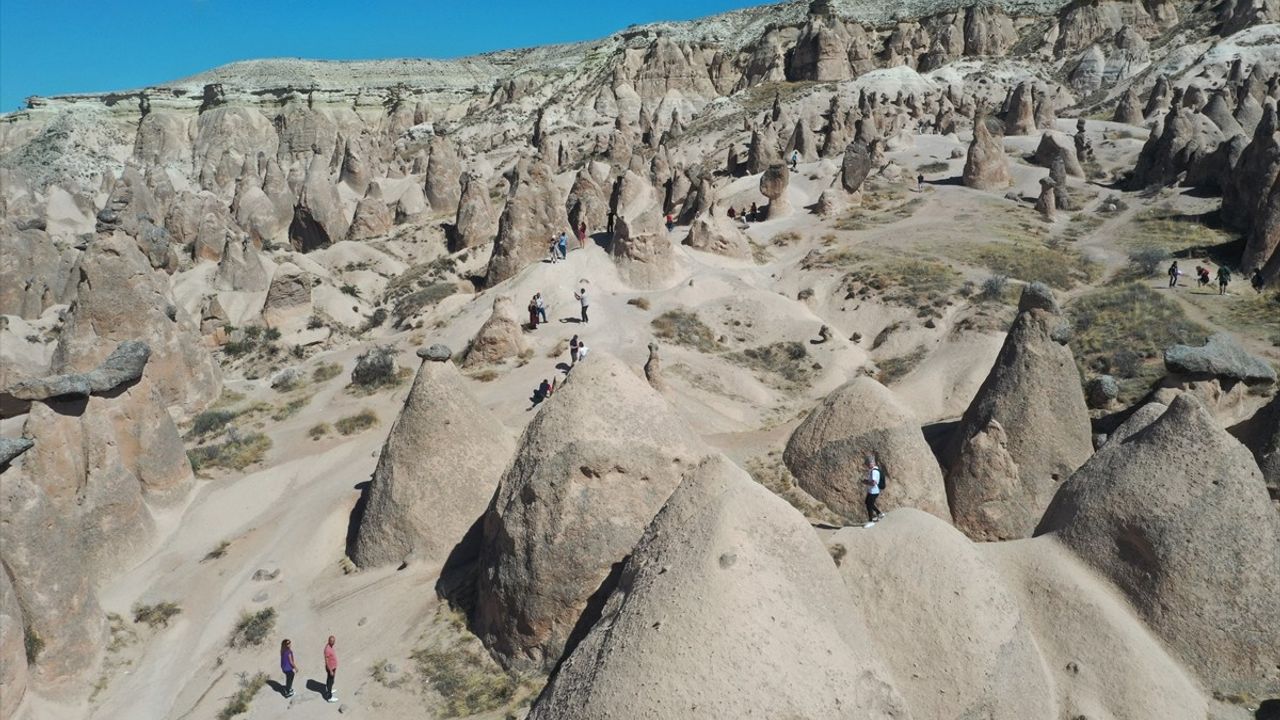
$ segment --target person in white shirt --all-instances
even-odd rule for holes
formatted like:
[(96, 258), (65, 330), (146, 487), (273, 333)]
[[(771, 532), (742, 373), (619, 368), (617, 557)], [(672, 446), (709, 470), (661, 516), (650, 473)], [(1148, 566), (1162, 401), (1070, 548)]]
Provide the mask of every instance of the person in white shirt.
[(581, 307), (581, 317), (580, 321), (584, 324), (588, 322), (588, 311), (589, 301), (587, 295), (587, 290), (584, 286), (580, 291), (574, 294), (575, 299), (579, 300)]
[(885, 515), (878, 510), (876, 503), (881, 492), (880, 483), (881, 485), (882, 472), (877, 463), (874, 455), (868, 455), (865, 460), (865, 466), (866, 470), (863, 483), (866, 487), (865, 505), (868, 515), (868, 523), (874, 523)]

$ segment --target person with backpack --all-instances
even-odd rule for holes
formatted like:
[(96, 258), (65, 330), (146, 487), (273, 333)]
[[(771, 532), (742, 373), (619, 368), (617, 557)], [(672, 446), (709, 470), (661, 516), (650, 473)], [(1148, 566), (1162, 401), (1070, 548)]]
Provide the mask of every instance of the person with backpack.
[(868, 516), (868, 524), (873, 524), (885, 515), (878, 510), (877, 503), (879, 496), (885, 485), (885, 476), (878, 464), (875, 455), (871, 454), (865, 458), (865, 467), (866, 471), (863, 483), (866, 487), (865, 505)]
[(1228, 268), (1224, 266), (1220, 266), (1217, 275), (1217, 279), (1219, 287), (1219, 295), (1225, 295), (1227, 287), (1230, 281), (1230, 272)]
[(281, 669), (286, 680), (284, 688), (284, 697), (290, 698), (296, 694), (292, 687), (295, 675), (298, 669), (294, 656), (290, 639), (284, 639), (281, 644), (280, 653)]
[(547, 323), (547, 316), (545, 302), (540, 292), (534, 294), (534, 300), (537, 320), (542, 323)]
[(1182, 273), (1178, 266), (1176, 259), (1168, 269), (1169, 283), (1169, 288), (1174, 288), (1178, 285), (1178, 280)]

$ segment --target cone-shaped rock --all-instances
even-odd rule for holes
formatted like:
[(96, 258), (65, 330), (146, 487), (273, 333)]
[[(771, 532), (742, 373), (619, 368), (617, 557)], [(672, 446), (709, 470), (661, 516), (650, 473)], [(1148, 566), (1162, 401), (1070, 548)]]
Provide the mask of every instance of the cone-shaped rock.
[(393, 219), (390, 209), (383, 197), (380, 185), (375, 183), (370, 185), (365, 197), (357, 204), (351, 225), (348, 232), (347, 239), (356, 241), (369, 239), (385, 235), (392, 229)]
[(385, 443), (368, 490), (367, 502), (355, 537), (352, 559), (361, 566), (399, 563), (408, 555), (431, 562), (442, 561), (484, 511), (516, 446), (502, 423), (474, 399), (453, 362), (425, 360)]
[(431, 142), (431, 149), (424, 190), (428, 202), (433, 211), (440, 213), (454, 213), (458, 208), (460, 188), (461, 160), (453, 144), (443, 136), (435, 136)]
[(628, 171), (619, 181), (614, 211), (615, 217), (614, 236), (610, 246), (610, 254), (622, 278), (631, 285), (642, 288), (660, 287), (669, 284), (675, 276), (674, 254), (669, 234), (663, 223), (663, 213), (655, 189), (646, 179), (632, 171)]
[(880, 510), (901, 507), (915, 507), (945, 519), (950, 519), (942, 473), (921, 431), (919, 421), (898, 402), (891, 391), (872, 378), (858, 377), (829, 394), (792, 433), (782, 458), (802, 489), (846, 517), (862, 518), (865, 487), (862, 483), (865, 457), (874, 453), (887, 473), (886, 490), (881, 499)]
[(565, 229), (564, 208), (551, 171), (544, 163), (536, 162), (517, 169), (511, 194), (500, 218), (496, 237), (486, 276), (486, 283), (491, 286), (513, 276), (525, 266), (545, 256), (550, 239)]
[(558, 660), (585, 607), (626, 556), (683, 475), (705, 455), (693, 432), (634, 370), (605, 352), (595, 352), (576, 367), (568, 381), (551, 397), (525, 430), (513, 461), (485, 515), (476, 611), (472, 623), (478, 635), (506, 666), (527, 669), (550, 669)]
[(1059, 485), (1092, 454), (1091, 427), (1087, 406), (1071, 350), (1057, 340), (1065, 325), (1048, 288), (1035, 283), (1024, 290), (1019, 311), (992, 368), (963, 417), (953, 437), (949, 454), (951, 461), (946, 480), (952, 514), (958, 527), (975, 539), (990, 540), (1027, 537)]
[(471, 173), (463, 173), (461, 177), (461, 193), (457, 208), (455, 223), (449, 241), (449, 249), (453, 252), (489, 242), (496, 231), (493, 210), (485, 183)]
[(700, 720), (755, 717), (782, 718), (905, 718), (909, 715), (883, 663), (874, 658), (861, 610), (853, 605), (827, 553), (799, 512), (757, 484), (725, 458), (713, 458), (687, 475), (636, 545), (594, 627), (566, 659), (530, 713), (530, 720), (582, 720), (607, 717)]
[[(1176, 398), (1160, 418), (1122, 442), (1108, 443), (1060, 488), (1036, 532), (1051, 533), (1119, 586), (1147, 622), (1215, 694), (1268, 693), (1274, 690), (1274, 672), (1280, 661), (1280, 520), (1267, 495), (1261, 474), (1250, 452), (1226, 432), (1198, 402), (1186, 395)], [(1204, 459), (1212, 465), (1185, 462), (1187, 457)]]
[(991, 190), (1007, 188), (1011, 181), (1007, 158), (1004, 152), (1002, 139), (991, 132), (986, 118), (979, 114), (974, 120), (974, 137), (969, 146), (966, 162), (963, 172), (963, 182), (967, 187), (984, 190)]
[(523, 331), (511, 298), (504, 295), (494, 296), (491, 315), (479, 330), (468, 348), (463, 361), (463, 367), (497, 363), (520, 356), (526, 349), (527, 345), (523, 336)]
[(774, 219), (785, 216), (791, 212), (791, 207), (787, 194), (790, 177), (790, 173), (787, 166), (779, 162), (770, 166), (762, 175), (760, 181), (760, 191), (769, 201), (767, 208), (767, 219)]

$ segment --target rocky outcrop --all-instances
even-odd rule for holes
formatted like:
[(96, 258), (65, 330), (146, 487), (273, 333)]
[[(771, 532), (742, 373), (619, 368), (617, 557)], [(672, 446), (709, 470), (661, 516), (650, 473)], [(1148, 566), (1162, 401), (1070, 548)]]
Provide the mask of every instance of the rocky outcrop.
[(665, 392), (668, 388), (662, 373), (661, 360), (659, 353), (659, 347), (657, 343), (651, 341), (648, 345), (649, 354), (644, 367), (644, 374), (646, 379), (654, 390), (660, 392)]
[[(26, 628), (20, 605), (7, 572), (0, 571), (0, 685), (5, 689), (0, 695), (0, 718), (15, 718), (22, 703), (28, 686), (28, 659), (26, 649)], [(6, 460), (0, 463), (0, 470), (7, 464)]]
[(566, 229), (563, 206), (550, 169), (540, 161), (518, 167), (512, 182), (512, 189), (498, 224), (498, 230), (486, 275), (486, 284), (491, 286), (511, 277), (527, 265), (544, 257), (550, 239)]
[(229, 239), (213, 279), (214, 287), (220, 290), (247, 292), (260, 292), (268, 289), (270, 278), (259, 251), (249, 236)]
[(174, 406), (188, 416), (202, 409), (221, 393), (221, 378), (218, 366), (199, 340), (198, 330), (187, 316), (174, 305), (165, 276), (154, 272), (133, 241), (119, 232), (95, 237), (79, 263), (80, 280), (53, 358), (53, 370), (60, 373), (85, 372), (94, 369), (125, 340), (142, 340), (151, 348), (151, 354), (146, 373), (165, 405)]
[(1035, 210), (1040, 213), (1043, 219), (1050, 222), (1054, 221), (1057, 204), (1056, 197), (1056, 189), (1057, 185), (1051, 177), (1047, 177), (1040, 180), (1041, 190), (1037, 198), (1035, 205)]
[(327, 161), (317, 153), (311, 160), (288, 230), (288, 237), (293, 248), (304, 253), (327, 246), (346, 238), (350, 223), (344, 213), (336, 185), (331, 177)]
[(1133, 181), (1136, 187), (1173, 184), (1180, 174), (1204, 161), (1225, 139), (1216, 125), (1207, 117), (1186, 107), (1173, 107), (1165, 116), (1161, 133), (1153, 133), (1143, 147), (1133, 171)]
[(1174, 345), (1164, 351), (1164, 365), (1169, 372), (1200, 378), (1218, 378), (1224, 380), (1244, 382), (1250, 384), (1270, 384), (1276, 382), (1276, 372), (1267, 361), (1249, 353), (1228, 333), (1216, 333), (1210, 337), (1205, 345), (1198, 347), (1183, 345)]
[(262, 312), (263, 320), (268, 327), (284, 330), (297, 330), (304, 326), (312, 312), (312, 289), (315, 284), (315, 277), (292, 263), (286, 262), (277, 266), (268, 289)]
[(736, 258), (750, 258), (752, 254), (750, 240), (734, 220), (728, 218), (726, 211), (719, 203), (714, 201), (691, 221), (683, 244), (698, 250)]
[(461, 177), (461, 189), (454, 226), (449, 236), (449, 250), (455, 252), (489, 242), (492, 238), (495, 231), (493, 212), (488, 191), (484, 182), (471, 173), (463, 173)]
[(846, 518), (859, 519), (863, 517), (865, 458), (874, 454), (887, 474), (886, 487), (881, 499), (880, 510), (902, 507), (914, 507), (946, 519), (950, 518), (942, 473), (920, 429), (920, 422), (898, 402), (891, 391), (872, 378), (858, 377), (829, 394), (792, 433), (783, 456), (784, 462), (802, 489)]
[(637, 543), (592, 628), (564, 661), (530, 713), (530, 720), (570, 720), (616, 716), (707, 720), (734, 717), (908, 717), (906, 708), (885, 665), (865, 660), (875, 656), (860, 609), (850, 601), (832, 563), (803, 516), (721, 457), (694, 469), (679, 485)]
[(393, 218), (389, 207), (384, 198), (379, 183), (370, 184), (367, 192), (357, 205), (354, 214), (347, 236), (347, 240), (361, 241), (380, 237), (390, 232), (393, 226)]
[(570, 379), (550, 398), (526, 428), (515, 455), (485, 515), (476, 608), (472, 627), (504, 666), (523, 669), (550, 669), (559, 659), (584, 611), (599, 613), (599, 603), (610, 592), (621, 563), (684, 474), (706, 455), (692, 432), (634, 370), (604, 352), (597, 351), (573, 370)]
[(776, 219), (790, 214), (791, 208), (787, 193), (790, 177), (790, 173), (786, 165), (780, 163), (772, 165), (762, 174), (759, 185), (761, 193), (768, 199), (767, 214), (768, 219)]
[(1143, 112), (1143, 106), (1135, 87), (1131, 84), (1115, 108), (1112, 121), (1138, 126), (1142, 125), (1146, 121)]
[(473, 398), (455, 365), (445, 359), (424, 361), (384, 445), (368, 489), (366, 503), (357, 528), (350, 557), (362, 567), (399, 563), (411, 557), (418, 562), (441, 563), (485, 509), (516, 446), (502, 423)]
[(614, 232), (609, 251), (621, 277), (630, 285), (641, 288), (655, 288), (667, 285), (674, 279), (675, 268), (673, 247), (663, 221), (663, 212), (654, 187), (644, 178), (630, 169), (618, 181), (613, 200)]
[(865, 143), (855, 141), (850, 143), (845, 150), (841, 166), (841, 185), (847, 193), (855, 194), (860, 192), (863, 184), (872, 169), (872, 162), (870, 152)]
[(436, 213), (451, 214), (459, 211), (461, 160), (452, 142), (441, 135), (433, 137), (430, 146), (430, 157), (426, 173), (424, 192), (431, 209)]
[(135, 382), (141, 378), (151, 350), (144, 342), (131, 340), (122, 342), (107, 356), (99, 366), (88, 372), (55, 375), (43, 378), (20, 381), (2, 391), (16, 399), (29, 401), (56, 398), (85, 397), (91, 394), (102, 394), (128, 383)]
[(566, 213), (570, 224), (575, 230), (585, 224), (588, 233), (592, 234), (606, 230), (610, 211), (608, 199), (592, 172), (591, 164), (589, 163), (581, 168), (577, 174), (566, 201)]
[(1230, 428), (1231, 433), (1241, 441), (1252, 452), (1263, 475), (1264, 480), (1273, 499), (1280, 499), (1280, 395), (1278, 395), (1248, 419)]
[[(1060, 488), (1039, 526), (1036, 534), (1052, 533), (1082, 559), (1118, 585), (1148, 624), (1217, 694), (1266, 692), (1280, 657), (1280, 519), (1272, 507), (1253, 456), (1231, 436), (1193, 399), (1180, 395), (1156, 421), (1121, 442), (1108, 443)], [(1213, 458), (1209, 474), (1202, 464), (1184, 462), (1184, 457)]]
[(981, 190), (994, 190), (1007, 188), (1011, 181), (1008, 166), (1001, 139), (990, 131), (988, 120), (979, 114), (974, 121), (974, 136), (969, 146), (962, 177), (965, 186)]
[(527, 348), (520, 322), (517, 315), (514, 304), (509, 296), (498, 295), (494, 297), (491, 315), (481, 327), (467, 349), (463, 362), (463, 367), (471, 367), (480, 365), (497, 363), (520, 356)]
[(1064, 134), (1051, 131), (1043, 134), (1034, 154), (1034, 159), (1037, 164), (1043, 167), (1050, 168), (1056, 160), (1061, 159), (1066, 174), (1078, 177), (1084, 177), (1084, 172), (1074, 146), (1074, 142)]
[(1027, 135), (1032, 133), (1038, 128), (1035, 118), (1034, 85), (1029, 81), (1022, 81), (1010, 93), (1005, 102), (1004, 119), (1004, 135)]
[(993, 366), (955, 431), (948, 454), (950, 465), (946, 478), (948, 498), (956, 525), (972, 538), (984, 540), (1009, 539), (1027, 537), (1059, 485), (1092, 454), (1089, 414), (1073, 358), (1062, 334), (1066, 326), (1049, 289), (1041, 285), (1032, 285), (1024, 290), (1017, 315)]
[(779, 152), (779, 141), (771, 125), (766, 125), (753, 131), (748, 149), (745, 169), (747, 174), (759, 174), (765, 172), (773, 165), (781, 163), (782, 159)]

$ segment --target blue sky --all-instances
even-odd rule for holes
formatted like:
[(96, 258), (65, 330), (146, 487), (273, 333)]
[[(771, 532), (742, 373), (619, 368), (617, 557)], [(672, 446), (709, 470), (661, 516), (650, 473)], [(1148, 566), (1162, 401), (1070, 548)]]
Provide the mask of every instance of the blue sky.
[(417, 0), (349, 2), (330, 0), (176, 0), (161, 3), (135, 0), (0, 0), (0, 112), (16, 110), (27, 96), (128, 89), (175, 79), (236, 60), (269, 57), (356, 59), (399, 57), (448, 58), (500, 49), (597, 38), (632, 24), (668, 19), (688, 19), (760, 3), (749, 0), (645, 0), (641, 2), (570, 0), (557, 2), (537, 0)]

